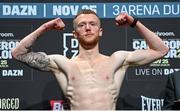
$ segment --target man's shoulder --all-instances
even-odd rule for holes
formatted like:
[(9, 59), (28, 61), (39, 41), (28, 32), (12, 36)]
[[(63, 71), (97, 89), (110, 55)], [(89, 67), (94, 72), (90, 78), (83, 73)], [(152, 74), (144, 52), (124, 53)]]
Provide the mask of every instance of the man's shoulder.
[(58, 54), (52, 54), (47, 56), (50, 57), (48, 58), (55, 60), (55, 61), (58, 60), (56, 61), (61, 60), (65, 60), (69, 61), (70, 59), (65, 56)]
[(115, 52), (110, 56), (119, 56), (117, 57), (121, 56), (125, 56), (130, 53), (130, 51), (120, 50)]

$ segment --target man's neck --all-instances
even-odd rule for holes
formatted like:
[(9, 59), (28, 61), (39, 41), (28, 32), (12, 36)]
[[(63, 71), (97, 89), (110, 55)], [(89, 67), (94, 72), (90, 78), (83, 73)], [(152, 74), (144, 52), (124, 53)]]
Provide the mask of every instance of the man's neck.
[(86, 60), (93, 60), (98, 57), (102, 55), (99, 53), (99, 48), (97, 44), (94, 48), (90, 49), (84, 49), (84, 48), (80, 46), (79, 49), (79, 55), (77, 56), (79, 59)]

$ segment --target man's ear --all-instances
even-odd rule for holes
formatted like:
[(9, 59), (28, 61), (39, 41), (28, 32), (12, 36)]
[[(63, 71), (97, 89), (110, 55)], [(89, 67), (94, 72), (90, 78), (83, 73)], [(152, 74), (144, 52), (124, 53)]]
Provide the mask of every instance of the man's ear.
[(75, 39), (76, 38), (77, 40), (77, 35), (76, 31), (73, 30), (72, 32)]
[(100, 28), (99, 36), (102, 36), (103, 30), (104, 29)]

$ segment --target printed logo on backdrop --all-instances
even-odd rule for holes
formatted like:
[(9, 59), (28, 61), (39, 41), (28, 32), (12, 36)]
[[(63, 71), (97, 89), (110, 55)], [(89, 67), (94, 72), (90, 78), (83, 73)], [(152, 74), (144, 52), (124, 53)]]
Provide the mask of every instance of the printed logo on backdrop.
[(164, 17), (168, 18), (175, 17), (180, 17), (180, 7), (179, 2), (155, 2), (157, 3), (149, 2), (150, 3), (146, 2), (147, 3), (142, 2), (122, 3), (113, 3), (108, 2), (110, 3), (27, 3), (24, 4), (20, 3), (0, 3), (0, 18), (55, 18), (61, 16), (61, 18), (71, 18), (75, 16), (79, 10), (84, 9), (90, 9), (94, 11), (102, 18), (114, 18), (121, 13), (125, 12), (131, 14), (129, 15), (133, 15), (144, 18), (157, 18)]
[(69, 58), (75, 57), (78, 53), (79, 51), (78, 50), (78, 45), (79, 47), (78, 42), (78, 40), (74, 38), (72, 33), (64, 33), (63, 36), (63, 55)]
[(161, 111), (162, 109), (162, 107), (164, 103), (164, 99), (158, 99), (146, 97), (142, 95), (141, 96), (141, 101), (142, 111)]
[(56, 111), (64, 111), (64, 104), (63, 106), (64, 102), (63, 100), (50, 100), (50, 102), (51, 110)]
[[(179, 66), (176, 64), (179, 64), (178, 61), (180, 58), (180, 39), (178, 36), (180, 33), (178, 30), (179, 25), (167, 25), (169, 26), (163, 25), (150, 25), (151, 29), (155, 30), (155, 34), (162, 38), (165, 45), (169, 47), (170, 50), (169, 51), (164, 57), (153, 62), (145, 66), (140, 66), (132, 68), (130, 68), (127, 72), (128, 74), (127, 79), (132, 80), (152, 80), (161, 79), (163, 78), (160, 76), (165, 76), (173, 73), (180, 70)], [(128, 49), (126, 50), (132, 50), (147, 49), (148, 47), (148, 46), (144, 39), (143, 39), (137, 35), (137, 33), (132, 30), (128, 30), (128, 38), (127, 36), (128, 42), (126, 43), (130, 46), (127, 46)], [(156, 76), (156, 78), (153, 77)], [(148, 79), (147, 77), (148, 75)]]
[(31, 28), (29, 26), (29, 30), (27, 27), (18, 26), (14, 27), (10, 26), (0, 26), (0, 66), (1, 70), (0, 71), (0, 81), (15, 80), (21, 81), (22, 80), (30, 80), (32, 79), (31, 72), (30, 74), (28, 73), (33, 71), (32, 70), (26, 66), (19, 62), (18, 62), (12, 58), (11, 51), (11, 50), (17, 46), (21, 38), (19, 37), (23, 37), (29, 33)]
[(18, 98), (0, 98), (0, 109), (3, 110), (15, 110), (19, 109), (20, 105), (20, 99)]

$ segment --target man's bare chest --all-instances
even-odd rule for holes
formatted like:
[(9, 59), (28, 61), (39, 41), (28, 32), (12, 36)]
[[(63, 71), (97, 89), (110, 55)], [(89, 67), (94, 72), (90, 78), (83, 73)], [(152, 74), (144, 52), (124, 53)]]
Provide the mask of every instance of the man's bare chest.
[(103, 85), (108, 84), (108, 83), (113, 81), (113, 67), (108, 65), (111, 63), (107, 62), (99, 62), (98, 64), (98, 62), (94, 64), (87, 62), (82, 61), (84, 62), (79, 62), (75, 64), (70, 74), (67, 75), (69, 75), (68, 79), (69, 78), (70, 83), (77, 84), (75, 83), (80, 84), (92, 84), (90, 85), (95, 84), (100, 84), (98, 85), (102, 84)]

